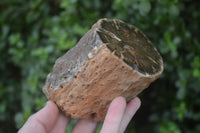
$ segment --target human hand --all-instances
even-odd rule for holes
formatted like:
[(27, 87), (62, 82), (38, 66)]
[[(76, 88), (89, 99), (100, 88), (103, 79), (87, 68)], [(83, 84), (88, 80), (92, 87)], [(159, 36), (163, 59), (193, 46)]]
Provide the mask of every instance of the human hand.
[[(70, 118), (66, 117), (60, 112), (59, 111), (57, 107), (52, 101), (48, 101), (45, 107), (44, 107), (39, 111), (31, 116), (24, 125), (18, 132), (19, 133), (64, 133)], [(140, 106), (141, 103), (139, 98), (136, 97), (127, 104), (126, 103), (125, 99), (122, 97), (116, 97), (112, 102), (109, 107), (100, 133), (123, 133), (131, 119)], [(73, 130), (73, 133), (91, 133), (95, 132), (97, 125), (97, 123), (91, 120), (86, 120), (80, 119), (75, 126)]]

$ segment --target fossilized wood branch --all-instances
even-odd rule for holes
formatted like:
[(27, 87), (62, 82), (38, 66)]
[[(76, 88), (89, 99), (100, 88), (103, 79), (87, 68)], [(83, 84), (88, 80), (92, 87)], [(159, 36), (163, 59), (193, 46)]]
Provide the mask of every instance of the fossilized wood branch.
[(129, 101), (150, 85), (150, 83), (157, 79), (161, 74), (163, 70), (163, 63), (162, 58), (150, 41), (142, 32), (135, 27), (116, 19), (111, 20), (107, 19), (101, 19), (96, 23), (92, 27), (80, 40), (75, 47), (70, 50), (64, 55), (62, 57), (58, 58), (54, 66), (53, 72), (48, 75), (43, 91), (50, 100), (54, 101), (63, 112), (68, 116), (75, 118), (87, 119), (91, 118), (97, 121), (102, 121), (104, 118), (110, 103), (116, 96), (122, 96), (126, 98), (127, 102)]

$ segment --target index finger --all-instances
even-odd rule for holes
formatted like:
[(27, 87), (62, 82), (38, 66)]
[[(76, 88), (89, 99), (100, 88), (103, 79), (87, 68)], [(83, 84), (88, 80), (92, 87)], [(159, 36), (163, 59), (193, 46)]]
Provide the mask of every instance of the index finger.
[(102, 133), (117, 133), (119, 130), (120, 125), (122, 118), (123, 117), (126, 106), (126, 102), (124, 98), (122, 97), (118, 97), (114, 99), (111, 103), (107, 112), (106, 118), (105, 118), (101, 132)]

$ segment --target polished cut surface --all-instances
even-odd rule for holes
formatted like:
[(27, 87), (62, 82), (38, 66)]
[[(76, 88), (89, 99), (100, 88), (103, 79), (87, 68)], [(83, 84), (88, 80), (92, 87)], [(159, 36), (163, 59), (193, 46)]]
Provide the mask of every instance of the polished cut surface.
[(152, 75), (160, 71), (161, 71), (162, 63), (162, 59), (158, 52), (149, 39), (139, 30), (135, 27), (130, 25), (128, 25), (121, 21), (117, 20), (103, 20), (101, 23), (101, 27), (98, 32), (102, 40), (112, 52), (121, 59), (133, 68), (146, 75)]

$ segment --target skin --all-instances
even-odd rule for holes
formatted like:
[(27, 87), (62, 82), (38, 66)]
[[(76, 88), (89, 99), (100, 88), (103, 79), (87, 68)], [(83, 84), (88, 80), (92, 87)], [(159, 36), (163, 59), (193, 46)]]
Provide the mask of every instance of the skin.
[[(48, 101), (45, 107), (44, 107), (36, 113), (29, 117), (29, 118), (23, 126), (18, 132), (19, 133), (64, 133), (70, 118), (66, 117), (60, 112), (59, 111), (57, 107), (52, 101)], [(101, 130), (100, 133), (123, 133), (125, 130), (128, 124), (136, 112), (139, 108), (141, 103), (140, 99), (137, 97), (132, 100), (127, 104), (126, 103), (125, 99), (122, 97), (118, 97), (114, 99), (110, 105)], [(80, 119), (75, 126), (72, 132), (73, 133), (81, 133), (79, 132), (93, 133), (96, 131), (97, 123), (91, 120), (86, 120)]]

